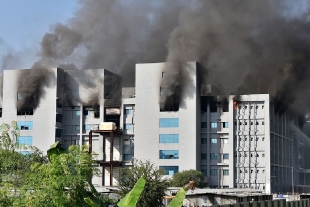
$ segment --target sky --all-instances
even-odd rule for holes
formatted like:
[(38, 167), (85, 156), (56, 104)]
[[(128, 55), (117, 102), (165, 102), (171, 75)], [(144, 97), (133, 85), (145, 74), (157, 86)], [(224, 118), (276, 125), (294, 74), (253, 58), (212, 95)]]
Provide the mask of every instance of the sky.
[(43, 35), (48, 32), (51, 25), (60, 22), (64, 23), (74, 16), (74, 12), (80, 7), (76, 0), (4, 0), (0, 0), (0, 56), (8, 52), (19, 53), (23, 56), (21, 63), (25, 67), (30, 67), (35, 59), (35, 52), (38, 51), (39, 45)]

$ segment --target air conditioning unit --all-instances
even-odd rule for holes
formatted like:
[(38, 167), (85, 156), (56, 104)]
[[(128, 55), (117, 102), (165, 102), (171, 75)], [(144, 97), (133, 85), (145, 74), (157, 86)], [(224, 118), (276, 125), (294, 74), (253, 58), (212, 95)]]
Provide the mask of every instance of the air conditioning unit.
[(102, 122), (101, 124), (100, 122), (99, 130), (115, 130), (116, 128), (116, 124), (113, 122)]

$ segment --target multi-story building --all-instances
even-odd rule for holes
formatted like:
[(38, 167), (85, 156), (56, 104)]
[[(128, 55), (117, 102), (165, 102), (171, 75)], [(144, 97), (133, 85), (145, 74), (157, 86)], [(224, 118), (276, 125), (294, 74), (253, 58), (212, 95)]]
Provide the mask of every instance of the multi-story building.
[(20, 143), (33, 145), (45, 151), (56, 141), (60, 141), (64, 147), (74, 144), (89, 144), (89, 131), (98, 129), (98, 125), (102, 122), (115, 122), (118, 127), (122, 129), (122, 134), (115, 135), (113, 141), (113, 158), (110, 159), (111, 152), (110, 135), (102, 133), (93, 133), (92, 150), (98, 154), (97, 159), (101, 166), (102, 176), (92, 178), (94, 183), (100, 185), (117, 185), (118, 168), (114, 168), (111, 175), (111, 160), (116, 161), (123, 166), (129, 165), (132, 158), (144, 160), (149, 160), (164, 170), (167, 177), (171, 176), (175, 173), (185, 170), (194, 169), (202, 171), (205, 175), (209, 186), (215, 188), (250, 188), (264, 190), (266, 193), (292, 191), (292, 186), (305, 186), (310, 185), (310, 181), (307, 177), (310, 167), (305, 157), (307, 151), (310, 147), (309, 138), (302, 133), (300, 118), (294, 113), (288, 110), (284, 112), (278, 112), (276, 106), (274, 98), (267, 94), (255, 94), (235, 96), (221, 96), (211, 87), (204, 87), (210, 89), (206, 94), (201, 95), (201, 87), (199, 81), (199, 65), (195, 62), (189, 62), (187, 66), (188, 81), (183, 85), (182, 98), (177, 109), (160, 109), (161, 81), (166, 78), (164, 69), (167, 63), (137, 64), (135, 87), (122, 88), (122, 95), (120, 89), (121, 81), (120, 77), (104, 69), (75, 71), (77, 70), (45, 69), (52, 73), (53, 84), (44, 84), (44, 92), (37, 107), (32, 112), (18, 111), (16, 107), (21, 97), (18, 90), (21, 70), (5, 70), (3, 76), (3, 94), (1, 123), (7, 123), (16, 120), (21, 131)]

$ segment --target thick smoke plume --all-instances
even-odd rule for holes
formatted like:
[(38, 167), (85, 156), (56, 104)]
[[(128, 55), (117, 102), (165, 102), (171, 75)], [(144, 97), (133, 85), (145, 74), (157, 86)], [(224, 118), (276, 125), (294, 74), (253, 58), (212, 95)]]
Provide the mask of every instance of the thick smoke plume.
[(51, 31), (45, 34), (41, 42), (38, 63), (45, 67), (53, 67), (62, 65), (64, 69), (105, 68), (122, 76), (124, 86), (134, 86), (134, 70), (136, 62), (160, 62), (167, 61), (174, 65), (167, 73), (167, 78), (161, 83), (162, 93), (160, 105), (178, 105), (180, 101), (188, 95), (183, 92), (183, 86), (189, 82), (187, 71), (187, 61), (196, 61), (200, 63), (202, 85), (214, 84), (221, 90), (223, 94), (270, 93), (279, 100), (278, 111), (284, 110), (293, 104), (300, 109), (306, 109), (307, 98), (306, 94), (309, 90), (310, 36), (309, 12), (308, 1), (297, 2), (292, 0), (271, 0), (249, 1), (233, 0), (229, 1), (217, 0), (181, 0), (177, 1), (155, 0), (151, 1), (137, 0), (130, 1), (114, 0), (80, 0), (80, 8), (74, 17), (65, 23), (57, 23), (51, 27)]
[(18, 90), (18, 94), (17, 109), (20, 111), (28, 111), (34, 109), (36, 109), (40, 103), (41, 98), (44, 96), (45, 92), (45, 88), (53, 86), (54, 83), (55, 85), (55, 79), (56, 81), (55, 74), (51, 71), (49, 70), (35, 69), (36, 68), (29, 70), (24, 70), (20, 71), (19, 78)]
[[(270, 93), (277, 98), (280, 104), (278, 110), (285, 110), (287, 106), (293, 104), (298, 97), (304, 99), (304, 96), (296, 97), (307, 89), (307, 83), (309, 86), (310, 46), (309, 34), (310, 30), (309, 17), (309, 10), (294, 16), (288, 8), (296, 2), (290, 1), (220, 1), (197, 1), (190, 7), (181, 12), (179, 18), (179, 25), (171, 32), (168, 44), (168, 52), (167, 61), (177, 63), (196, 60), (200, 62), (202, 67), (202, 78), (203, 84), (216, 84), (224, 94), (265, 93)], [(169, 94), (181, 94), (175, 87), (183, 82), (179, 75), (175, 75), (168, 84), (162, 83), (163, 88), (168, 95), (161, 98), (169, 97)], [(174, 69), (181, 72), (182, 66)], [(175, 72), (171, 74), (179, 74)]]

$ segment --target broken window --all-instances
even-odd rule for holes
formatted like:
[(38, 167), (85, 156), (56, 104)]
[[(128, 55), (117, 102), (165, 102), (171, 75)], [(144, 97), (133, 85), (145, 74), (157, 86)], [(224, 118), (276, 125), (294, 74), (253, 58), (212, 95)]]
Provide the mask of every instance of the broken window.
[(213, 112), (217, 112), (217, 103), (216, 102), (212, 102), (211, 104), (210, 102), (210, 111)]
[(33, 115), (33, 109), (29, 107), (30, 108), (23, 108), (19, 110), (17, 110), (17, 115)]

